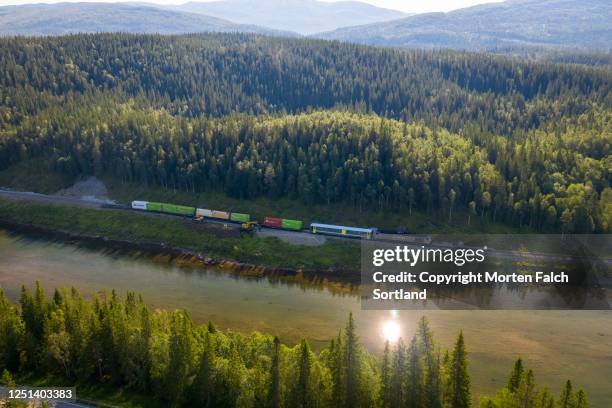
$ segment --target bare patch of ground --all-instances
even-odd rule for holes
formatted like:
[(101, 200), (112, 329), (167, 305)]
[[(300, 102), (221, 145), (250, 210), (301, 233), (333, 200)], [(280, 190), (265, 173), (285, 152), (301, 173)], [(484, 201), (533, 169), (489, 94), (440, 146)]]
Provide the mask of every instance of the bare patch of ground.
[(240, 237), (240, 226), (236, 224), (229, 224), (215, 223), (207, 222), (199, 223), (192, 221), (186, 221), (187, 226), (195, 231), (209, 233), (213, 233), (217, 238)]
[(58, 191), (53, 195), (63, 197), (76, 198), (87, 201), (102, 203), (114, 203), (114, 201), (109, 198), (107, 189), (104, 183), (96, 177), (92, 176), (84, 180), (79, 181), (70, 187)]

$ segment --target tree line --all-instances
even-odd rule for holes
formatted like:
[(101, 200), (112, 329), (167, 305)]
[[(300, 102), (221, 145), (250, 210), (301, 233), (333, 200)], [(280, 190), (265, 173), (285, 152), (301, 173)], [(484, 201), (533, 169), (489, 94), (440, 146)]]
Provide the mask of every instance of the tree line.
[[(374, 115), (326, 111), (298, 115), (252, 116), (235, 114), (221, 118), (185, 118), (173, 116), (162, 110), (142, 109), (134, 102), (117, 105), (114, 101), (101, 99), (94, 106), (78, 103), (50, 108), (25, 121), (12, 134), (0, 139), (0, 162), (6, 166), (28, 159), (49, 158), (57, 170), (72, 176), (86, 174), (109, 175), (123, 181), (190, 191), (222, 191), (233, 197), (248, 199), (267, 196), (273, 199), (284, 197), (301, 200), (306, 204), (344, 203), (363, 209), (410, 213), (417, 210), (452, 221), (454, 209), (468, 213), (467, 222), (501, 221), (539, 231), (588, 233), (609, 231), (612, 224), (612, 190), (610, 182), (610, 122), (605, 114), (580, 118), (589, 125), (568, 126), (564, 132), (535, 129), (520, 138), (490, 137), (486, 141), (472, 140), (446, 130), (382, 118)], [(475, 129), (473, 139), (485, 139)]]
[[(277, 337), (259, 333), (249, 335), (220, 331), (214, 324), (194, 325), (186, 311), (150, 310), (139, 296), (129, 292), (123, 301), (113, 292), (94, 296), (91, 301), (84, 300), (76, 290), (56, 290), (49, 300), (38, 283), (33, 293), (23, 286), (19, 305), (12, 305), (0, 290), (0, 366), (3, 384), (15, 384), (13, 377), (25, 374), (49, 375), (68, 384), (92, 382), (108, 384), (151, 396), (174, 406), (236, 407), (391, 407), (466, 408), (474, 406), (468, 369), (467, 347), (463, 334), (459, 333), (452, 350), (443, 350), (435, 340), (426, 319), (422, 318), (414, 336), (407, 346), (401, 339), (393, 346), (387, 342), (382, 357), (371, 355), (359, 343), (354, 320), (351, 314), (345, 328), (319, 353), (313, 352), (305, 339), (292, 348), (282, 344)], [(532, 370), (527, 370), (519, 358), (512, 370), (507, 384), (494, 398), (482, 397), (477, 406), (484, 408), (528, 407), (539, 408), (588, 408), (585, 391), (575, 391), (568, 379), (558, 398), (546, 387), (537, 387)]]

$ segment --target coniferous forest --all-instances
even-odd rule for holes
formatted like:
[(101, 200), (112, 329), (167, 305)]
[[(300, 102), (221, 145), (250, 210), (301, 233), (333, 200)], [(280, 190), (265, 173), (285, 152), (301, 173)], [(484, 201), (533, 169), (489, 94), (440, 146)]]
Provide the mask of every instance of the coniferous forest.
[[(585, 66), (462, 52), (388, 49), (301, 38), (276, 38), (250, 34), (199, 34), (189, 35), (82, 34), (56, 37), (0, 37), (0, 173), (37, 164), (72, 181), (93, 174), (121, 185), (190, 193), (211, 193), (236, 200), (263, 200), (364, 211), (447, 220), (463, 215), (485, 227), (502, 222), (517, 232), (609, 233), (612, 228), (612, 70), (609, 65)], [(453, 345), (437, 343), (425, 317), (420, 320), (414, 337), (387, 344), (382, 355), (372, 354), (361, 345), (352, 314), (330, 342), (314, 351), (306, 339), (289, 346), (270, 334), (243, 334), (193, 322), (187, 311), (152, 310), (132, 291), (123, 300), (115, 291), (99, 293), (85, 300), (76, 290), (57, 289), (49, 299), (38, 282), (33, 291), (23, 286), (19, 302), (11, 303), (0, 288), (0, 384), (7, 386), (45, 379), (56, 385), (99, 385), (135, 395), (159, 406), (220, 407), (531, 408), (588, 408), (587, 394), (569, 380), (550, 389), (536, 381), (536, 374), (518, 358), (493, 395), (476, 398), (470, 379), (470, 339), (459, 332)], [(89, 211), (69, 220), (83, 225)], [(123, 218), (112, 225), (123, 233)]]
[[(38, 283), (33, 293), (23, 286), (18, 306), (11, 304), (0, 290), (0, 359), (1, 383), (15, 386), (14, 374), (54, 375), (55, 383), (97, 382), (152, 396), (159, 401), (175, 406), (222, 407), (432, 407), (465, 408), (473, 406), (469, 370), (469, 348), (463, 333), (459, 333), (452, 348), (446, 351), (436, 342), (426, 319), (422, 318), (413, 338), (386, 345), (383, 355), (375, 358), (360, 345), (353, 318), (350, 314), (345, 328), (320, 352), (314, 352), (305, 339), (292, 348), (282, 344), (278, 338), (258, 333), (247, 335), (221, 331), (212, 324), (195, 326), (185, 311), (167, 312), (148, 308), (140, 297), (130, 292), (123, 301), (113, 292), (96, 296), (90, 301), (84, 300), (76, 290), (56, 290), (50, 300)], [(482, 397), (477, 406), (484, 408), (530, 407), (535, 408), (588, 408), (587, 396), (582, 389), (576, 390), (568, 379), (557, 397), (546, 387), (537, 385), (533, 371), (524, 366), (520, 357), (509, 371), (507, 382), (494, 397)]]
[(288, 197), (309, 204), (342, 203), (359, 208), (410, 213), (416, 209), (429, 215), (452, 214), (455, 209), (489, 220), (545, 232), (609, 232), (612, 225), (611, 151), (612, 73), (610, 68), (529, 62), (497, 56), (451, 52), (384, 49), (306, 39), (280, 39), (243, 34), (220, 34), (176, 36), (99, 34), (44, 38), (0, 38), (0, 170), (27, 160), (46, 159), (56, 171), (73, 176), (90, 174), (112, 176), (118, 180), (189, 191), (220, 191), (237, 198)]

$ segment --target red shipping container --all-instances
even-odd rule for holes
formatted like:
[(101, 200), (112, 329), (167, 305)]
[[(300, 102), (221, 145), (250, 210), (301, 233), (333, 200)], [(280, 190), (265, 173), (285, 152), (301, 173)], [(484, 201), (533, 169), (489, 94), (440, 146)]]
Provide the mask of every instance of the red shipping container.
[(265, 217), (264, 220), (263, 225), (268, 227), (277, 228), (281, 228), (282, 226), (282, 219), (278, 218), (269, 217)]

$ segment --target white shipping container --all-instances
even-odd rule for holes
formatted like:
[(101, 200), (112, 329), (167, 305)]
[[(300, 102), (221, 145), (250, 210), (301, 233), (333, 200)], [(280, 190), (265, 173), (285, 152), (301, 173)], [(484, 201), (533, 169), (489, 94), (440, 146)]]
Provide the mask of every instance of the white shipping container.
[(197, 208), (196, 211), (196, 216), (199, 217), (201, 216), (206, 217), (213, 217), (213, 211), (209, 209), (205, 209)]
[(142, 210), (146, 210), (148, 202), (146, 201), (132, 201), (132, 209)]

